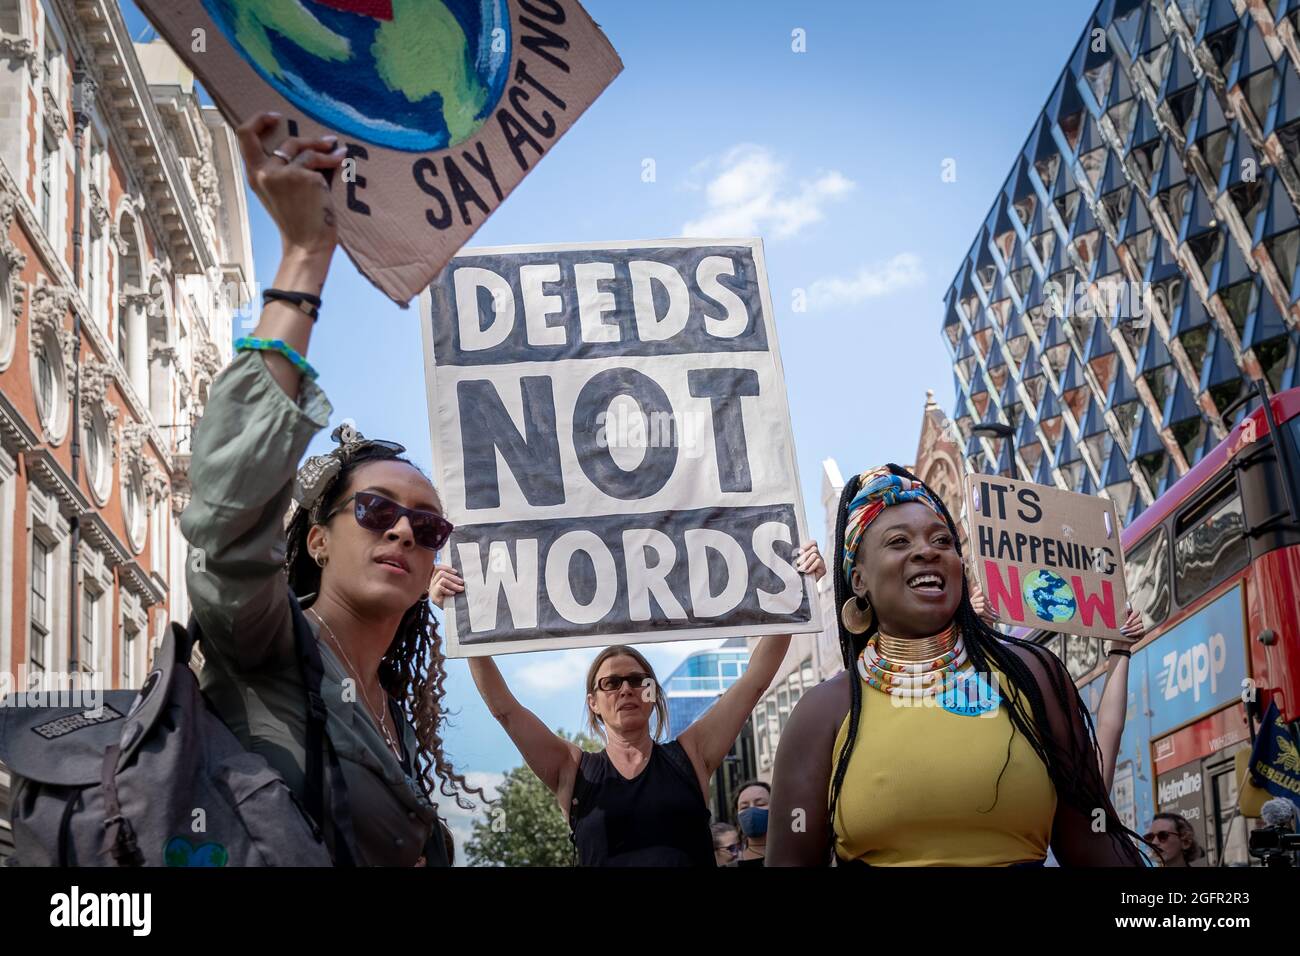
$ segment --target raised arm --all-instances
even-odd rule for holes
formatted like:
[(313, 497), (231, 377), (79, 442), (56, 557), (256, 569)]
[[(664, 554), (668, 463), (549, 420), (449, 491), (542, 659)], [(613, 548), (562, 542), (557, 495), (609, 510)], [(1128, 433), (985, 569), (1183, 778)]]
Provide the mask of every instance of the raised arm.
[(1107, 669), (1101, 701), (1098, 706), (1096, 725), (1097, 743), (1101, 753), (1103, 781), (1107, 792), (1112, 788), (1126, 716), (1128, 695), (1129, 649), (1144, 636), (1145, 630), (1141, 616), (1131, 608), (1121, 631), (1126, 639), (1111, 642), (1111, 651), (1120, 651), (1108, 654)]
[[(192, 549), (187, 566), (187, 591), (206, 640), (240, 669), (251, 669), (291, 653), (284, 638), (292, 634), (283, 568), (285, 553), (284, 517), (289, 505), (294, 471), (313, 434), (328, 423), (331, 409), (322, 392), (281, 355), (242, 351), (214, 383), (194, 439), (190, 471), (193, 496), (179, 524)], [(276, 124), (276, 118), (264, 113), (239, 128), (238, 135), (250, 182), (279, 228), (284, 251), (274, 287), (316, 294), (322, 288), (337, 238), (329, 192), (322, 176), (313, 170), (336, 167), (345, 155), (326, 140), (288, 140), (278, 149), (294, 159), (292, 163), (265, 154), (259, 138)], [(255, 336), (281, 339), (305, 355), (313, 321), (291, 305), (274, 301), (263, 310)]]
[(1078, 792), (1091, 794), (1082, 804), (1059, 792), (1050, 841), (1051, 849), (1062, 866), (1141, 866), (1141, 856), (1135, 845), (1117, 830), (1121, 823), (1103, 784), (1102, 769), (1095, 755), (1094, 743), (1082, 713), (1083, 706), (1073, 682), (1061, 661), (1045, 647), (1025, 646), (1017, 649), (1038, 682), (1046, 712), (1047, 730), (1068, 761), (1065, 771), (1074, 782)]
[[(469, 658), (469, 668), (477, 689), (492, 715), (501, 725), (520, 752), (529, 767), (558, 799), (571, 792), (581, 754), (580, 748), (551, 731), (533, 712), (521, 705), (510, 690), (494, 660), (489, 656)], [(435, 569), (430, 589), (430, 599), (441, 608), (445, 597), (464, 590), (463, 581), (450, 566), (438, 565)], [(566, 801), (561, 801), (561, 809), (567, 812)]]
[[(790, 635), (765, 637), (759, 641), (743, 675), (677, 739), (706, 780), (722, 763), (759, 700), (771, 683), (787, 652), (791, 639)], [(795, 553), (795, 567), (799, 572), (813, 575), (818, 581), (825, 572), (825, 565), (815, 542), (809, 542)]]

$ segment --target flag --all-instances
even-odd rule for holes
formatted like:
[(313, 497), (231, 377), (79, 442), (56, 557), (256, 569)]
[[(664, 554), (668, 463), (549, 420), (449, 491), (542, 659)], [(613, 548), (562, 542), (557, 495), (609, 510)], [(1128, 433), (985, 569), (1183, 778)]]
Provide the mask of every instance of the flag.
[(1288, 799), (1300, 809), (1300, 748), (1286, 725), (1281, 720), (1275, 698), (1266, 711), (1251, 754), (1250, 773), (1255, 783), (1263, 787), (1273, 796)]

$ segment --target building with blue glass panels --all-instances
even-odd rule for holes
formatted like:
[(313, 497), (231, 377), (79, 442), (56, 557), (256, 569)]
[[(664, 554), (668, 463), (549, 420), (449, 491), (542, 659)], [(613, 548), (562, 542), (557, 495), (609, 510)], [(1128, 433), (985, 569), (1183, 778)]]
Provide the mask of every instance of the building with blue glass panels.
[(675, 739), (743, 674), (749, 660), (749, 651), (743, 639), (731, 639), (719, 647), (699, 650), (690, 654), (663, 683), (663, 691), (667, 702), (669, 718), (669, 739)]
[[(1300, 222), (1300, 0), (1262, 2), (1104, 0), (1095, 9), (946, 294), (942, 333), (954, 359), (955, 421), (969, 468), (1112, 497), (1127, 520), (1140, 512), (1227, 434), (1219, 413), (1240, 395), (1249, 379), (1263, 376), (1274, 391), (1298, 385)], [(989, 424), (1010, 426), (1009, 438), (972, 429)]]

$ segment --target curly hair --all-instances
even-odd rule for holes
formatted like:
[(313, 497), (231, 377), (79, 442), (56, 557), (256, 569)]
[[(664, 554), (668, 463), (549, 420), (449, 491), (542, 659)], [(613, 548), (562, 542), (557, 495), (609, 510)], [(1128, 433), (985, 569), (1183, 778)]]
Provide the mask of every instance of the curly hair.
[[(436, 806), (436, 794), (454, 798), (461, 809), (473, 808), (462, 794), (473, 794), (486, 801), (483, 790), (471, 786), (446, 757), (441, 733), (446, 717), (444, 703), (446, 674), (440, 634), (426, 595), (406, 610), (379, 667), (379, 679), (383, 691), (398, 702), (405, 718), (414, 728), (418, 746), (414, 762), (415, 776), (425, 796)], [(309, 553), (306, 540), (315, 516), (331, 514), (356, 471), (366, 464), (381, 461), (398, 461), (419, 470), (416, 465), (389, 448), (373, 445), (364, 447), (348, 459), (311, 509), (298, 508), (286, 529), (288, 540), (286, 568), (291, 589), (300, 597), (320, 592), (321, 570)]]
[[(1069, 805), (1088, 810), (1105, 808), (1105, 833), (1134, 865), (1142, 862), (1136, 844), (1145, 843), (1140, 836), (1122, 823), (1112, 805), (1101, 777), (1101, 759), (1091, 717), (1076, 688), (1050, 650), (1032, 642), (1004, 635), (984, 623), (971, 605), (969, 588), (963, 576), (961, 599), (954, 618), (963, 637), (968, 657), (975, 672), (989, 673), (991, 663), (1003, 676), (1010, 693), (1004, 694), (1013, 734), (1020, 732), (1043, 763), (1059, 797)], [(1049, 677), (1051, 695), (1073, 709), (1087, 732), (1092, 747), (1082, 755), (1039, 729), (1049, 726), (1046, 705), (1039, 683), (1016, 649), (1026, 650), (1038, 658)], [(862, 710), (862, 681), (850, 679), (851, 701), (847, 737), (838, 755), (833, 777), (828, 817), (833, 848), (835, 811), (857, 737)], [(875, 619), (865, 633), (854, 635), (836, 615), (843, 666), (852, 676), (857, 658), (878, 626)], [(847, 480), (839, 502), (833, 554), (837, 556), (843, 552), (848, 507), (859, 490), (859, 475)], [(854, 595), (843, 574), (834, 574), (834, 608), (840, 608)], [(960, 558), (961, 548), (956, 524), (940, 496), (926, 486), (939, 505)], [(887, 466), (892, 473), (919, 482), (911, 472), (893, 463)], [(1007, 759), (998, 778), (999, 785), (1010, 761), (1011, 743), (1009, 739)]]

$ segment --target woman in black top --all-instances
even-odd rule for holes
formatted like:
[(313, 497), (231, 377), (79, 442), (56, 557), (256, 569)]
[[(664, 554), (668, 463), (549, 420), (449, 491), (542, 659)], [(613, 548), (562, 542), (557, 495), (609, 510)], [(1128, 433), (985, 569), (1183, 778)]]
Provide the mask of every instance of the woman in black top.
[[(581, 866), (715, 866), (706, 796), (710, 777), (720, 765), (786, 655), (790, 636), (768, 636), (758, 643), (744, 674), (676, 740), (663, 745), (657, 741), (667, 726), (666, 706), (651, 666), (637, 650), (622, 645), (604, 649), (593, 662), (586, 680), (586, 703), (592, 729), (606, 740), (605, 750), (588, 754), (553, 732), (513, 696), (491, 656), (472, 657), (468, 663), (477, 687), (490, 711), (518, 747), (526, 763), (551, 790), (570, 824)], [(450, 566), (437, 566), (431, 588), (431, 598), (440, 605), (444, 596), (464, 590), (463, 581)], [(808, 543), (795, 554), (795, 569), (819, 579), (826, 570), (815, 543)]]

